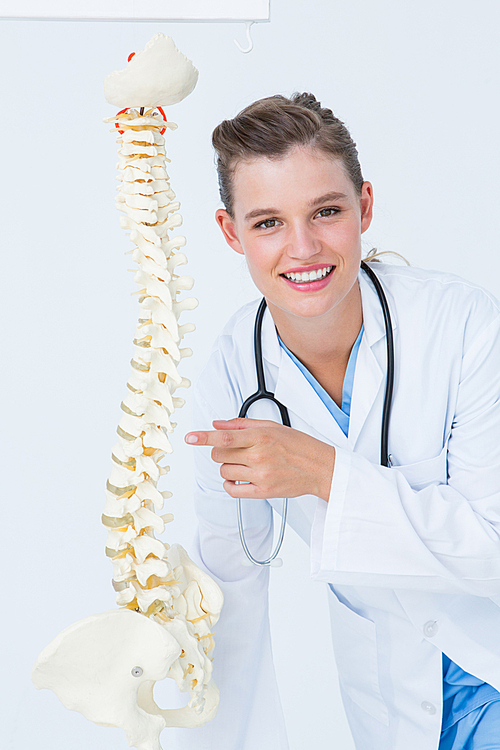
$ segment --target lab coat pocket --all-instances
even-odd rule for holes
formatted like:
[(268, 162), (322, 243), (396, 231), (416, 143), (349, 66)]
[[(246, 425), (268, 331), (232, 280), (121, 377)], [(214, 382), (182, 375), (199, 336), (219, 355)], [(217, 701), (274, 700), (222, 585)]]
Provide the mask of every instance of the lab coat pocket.
[(329, 592), (329, 600), (334, 651), (341, 687), (357, 705), (376, 719), (385, 724), (389, 723), (387, 707), (381, 695), (378, 676), (376, 632), (375, 623), (357, 613), (341, 602), (330, 585)]
[(448, 479), (447, 462), (447, 444), (440, 452), (440, 454), (432, 458), (414, 463), (393, 466), (394, 470), (401, 472), (413, 489), (418, 490), (422, 489), (432, 484), (446, 484)]

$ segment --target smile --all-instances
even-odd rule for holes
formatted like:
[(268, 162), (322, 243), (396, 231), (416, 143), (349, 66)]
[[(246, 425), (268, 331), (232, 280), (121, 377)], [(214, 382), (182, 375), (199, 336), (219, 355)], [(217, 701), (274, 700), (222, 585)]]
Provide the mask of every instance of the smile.
[(295, 283), (308, 283), (324, 279), (326, 277), (332, 272), (334, 266), (325, 266), (325, 267), (308, 272), (296, 273), (287, 273), (281, 274), (287, 279)]

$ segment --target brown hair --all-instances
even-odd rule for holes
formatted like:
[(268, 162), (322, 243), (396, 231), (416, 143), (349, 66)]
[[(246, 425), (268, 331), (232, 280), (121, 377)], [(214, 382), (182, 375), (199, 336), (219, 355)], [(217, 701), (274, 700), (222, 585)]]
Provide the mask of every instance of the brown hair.
[(249, 105), (231, 120), (225, 120), (216, 127), (212, 136), (212, 142), (216, 152), (220, 198), (229, 214), (234, 218), (234, 201), (232, 179), (238, 162), (261, 156), (274, 159), (283, 158), (289, 150), (296, 146), (310, 146), (339, 159), (360, 196), (363, 179), (356, 146), (343, 122), (336, 117), (330, 109), (324, 108), (311, 93), (294, 93), (290, 99), (280, 95), (263, 98)]

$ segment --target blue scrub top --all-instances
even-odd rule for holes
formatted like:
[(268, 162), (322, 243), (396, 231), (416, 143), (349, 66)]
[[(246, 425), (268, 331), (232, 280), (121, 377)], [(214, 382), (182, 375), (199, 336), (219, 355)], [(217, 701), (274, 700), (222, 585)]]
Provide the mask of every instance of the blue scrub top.
[(489, 750), (500, 746), (500, 693), (492, 686), (463, 670), (443, 653), (442, 657), (443, 671), (443, 703), (442, 732), (439, 750)]
[(356, 362), (360, 344), (364, 330), (363, 324), (351, 351), (344, 378), (342, 394), (342, 408), (340, 408), (332, 398), (308, 370), (286, 346), (278, 336), (280, 345), (287, 353), (316, 392), (336, 421), (346, 436), (348, 435), (351, 401)]
[[(463, 670), (443, 653), (442, 657), (443, 667), (443, 701), (442, 738), (438, 750), (488, 750), (492, 747), (488, 741), (496, 739), (500, 748), (500, 702), (488, 714), (481, 708), (491, 703), (500, 701), (500, 693), (490, 685)], [(279, 343), (287, 353), (319, 396), (346, 436), (348, 436), (351, 401), (355, 369), (359, 348), (364, 330), (363, 325), (351, 351), (344, 379), (342, 395), (342, 408), (340, 408), (309, 371), (286, 346), (279, 337)], [(487, 729), (481, 741), (476, 734), (479, 721), (487, 723)]]

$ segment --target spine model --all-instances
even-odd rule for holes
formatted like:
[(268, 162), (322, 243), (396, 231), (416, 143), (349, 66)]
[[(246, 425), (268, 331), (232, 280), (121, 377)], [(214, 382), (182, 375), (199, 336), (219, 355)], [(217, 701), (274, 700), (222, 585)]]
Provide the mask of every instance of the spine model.
[(169, 559), (169, 546), (155, 537), (155, 532), (162, 533), (173, 514), (157, 515), (170, 493), (157, 490), (158, 478), (168, 470), (159, 463), (172, 449), (168, 437), (175, 425), (170, 420), (173, 411), (184, 404), (184, 400), (174, 395), (178, 388), (189, 386), (189, 381), (179, 375), (177, 366), (181, 359), (192, 354), (191, 348), (178, 348), (182, 336), (195, 329), (192, 324), (178, 325), (179, 314), (184, 310), (194, 309), (198, 304), (195, 298), (178, 299), (179, 292), (192, 289), (193, 281), (190, 277), (177, 275), (175, 269), (188, 261), (179, 248), (187, 243), (183, 236), (169, 237), (170, 232), (180, 226), (182, 221), (166, 169), (165, 141), (161, 131), (177, 127), (150, 109), (143, 115), (133, 109), (119, 115), (116, 122), (119, 129), (119, 192), (116, 205), (125, 214), (120, 223), (135, 244), (132, 256), (139, 266), (134, 278), (138, 285), (140, 313), (134, 340), (135, 350), (131, 363), (131, 374), (127, 385), (129, 392), (121, 405), (123, 413), (117, 430), (118, 442), (112, 452), (113, 466), (106, 488), (107, 499), (102, 519), (109, 531), (106, 552), (113, 562), (113, 580), (117, 604), (140, 612), (170, 626), (176, 620), (176, 633), (182, 632), (183, 654), (172, 673), (182, 691), (188, 689), (192, 692), (191, 707), (202, 707), (204, 689), (211, 673), (210, 653), (214, 644), (210, 628), (215, 616), (201, 608), (202, 593), (195, 579), (188, 582), (176, 548), (173, 561)]
[[(109, 75), (104, 84), (107, 101), (126, 108), (105, 121), (115, 123), (119, 147), (117, 208), (125, 214), (119, 219), (134, 245), (131, 258), (138, 264), (134, 279), (138, 285), (139, 313), (127, 395), (121, 403), (122, 415), (117, 429), (118, 441), (112, 452), (112, 469), (106, 487), (106, 503), (101, 521), (108, 530), (106, 553), (113, 563), (113, 584), (119, 609), (87, 617), (64, 630), (40, 654), (31, 675), (36, 687), (53, 689), (66, 707), (77, 710), (96, 723), (124, 728), (128, 743), (142, 750), (161, 750), (158, 736), (165, 726), (198, 727), (215, 717), (220, 696), (212, 678), (213, 627), (222, 608), (222, 594), (217, 584), (192, 562), (179, 544), (168, 545), (156, 537), (174, 517), (170, 513), (159, 515), (170, 492), (158, 490), (158, 481), (169, 469), (160, 462), (172, 449), (168, 436), (174, 429), (171, 414), (185, 402), (175, 393), (190, 382), (177, 372), (181, 358), (192, 355), (190, 348), (180, 348), (181, 339), (195, 326), (177, 323), (181, 312), (198, 306), (195, 298), (178, 299), (180, 293), (192, 288), (194, 280), (175, 271), (188, 260), (180, 250), (187, 240), (174, 232), (183, 223), (167, 172), (164, 133), (178, 126), (167, 121), (161, 106), (182, 100), (194, 88), (198, 72), (167, 36), (158, 33), (144, 50), (131, 59), (126, 69)], [(189, 703), (182, 709), (161, 709), (153, 699), (154, 684), (166, 677), (174, 679), (180, 691), (190, 693)]]
[(155, 531), (161, 533), (173, 516), (156, 516), (170, 493), (157, 491), (158, 478), (168, 470), (159, 463), (172, 450), (167, 434), (174, 429), (169, 416), (185, 402), (173, 395), (178, 388), (190, 384), (179, 376), (176, 366), (184, 354), (191, 354), (190, 350), (181, 351), (178, 345), (183, 333), (193, 329), (189, 324), (179, 331), (178, 317), (182, 309), (193, 309), (197, 304), (194, 298), (176, 302), (178, 290), (192, 288), (192, 278), (175, 276), (173, 268), (187, 261), (183, 254), (173, 252), (186, 243), (182, 235), (170, 240), (168, 230), (182, 224), (165, 169), (164, 137), (160, 134), (163, 122), (150, 113), (142, 117), (133, 109), (118, 121), (122, 135), (118, 138), (120, 183), (117, 207), (125, 213), (120, 222), (123, 228), (130, 230), (130, 238), (136, 244), (132, 256), (139, 266), (134, 279), (139, 285), (140, 313), (134, 340), (135, 352), (131, 362), (132, 370), (127, 386), (129, 391), (121, 406), (123, 414), (117, 429), (118, 441), (112, 452), (113, 466), (106, 488), (107, 501), (101, 521), (109, 529), (106, 553), (113, 561), (113, 586), (117, 592), (116, 603), (149, 615), (166, 611), (172, 616), (173, 594), (178, 594), (172, 569), (167, 559), (168, 546), (155, 538)]

